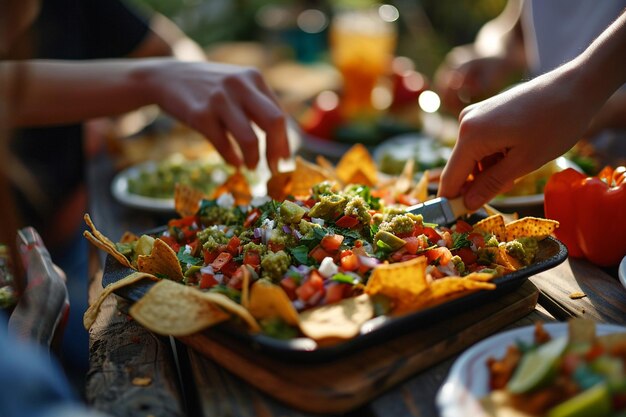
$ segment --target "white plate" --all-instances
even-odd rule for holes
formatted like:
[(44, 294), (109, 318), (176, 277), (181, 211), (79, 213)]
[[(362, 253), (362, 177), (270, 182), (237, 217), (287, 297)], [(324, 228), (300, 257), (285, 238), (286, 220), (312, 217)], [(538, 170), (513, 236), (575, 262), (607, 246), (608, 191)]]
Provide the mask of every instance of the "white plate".
[[(157, 166), (157, 162), (153, 161), (149, 161), (141, 164), (134, 165), (118, 173), (114, 178), (111, 184), (111, 191), (115, 199), (126, 206), (147, 211), (159, 213), (174, 213), (174, 199), (153, 198), (130, 193), (128, 189), (128, 182), (130, 178), (136, 178), (144, 170), (155, 170)], [(254, 173), (253, 172), (255, 183), (252, 187), (252, 192), (253, 196), (263, 196), (267, 194), (266, 184), (271, 175), (265, 158), (262, 156)], [(294, 152), (300, 148), (302, 139), (301, 134), (295, 122), (289, 119), (287, 125), (287, 132), (290, 148)], [(259, 139), (259, 149), (260, 155), (265, 155), (265, 137), (264, 132), (255, 125), (252, 126)], [(279, 171), (287, 171), (293, 169), (294, 161), (291, 159), (279, 161)]]
[(626, 288), (626, 255), (621, 261), (618, 268), (618, 276), (620, 281), (625, 288)]
[[(130, 179), (136, 178), (143, 172), (147, 171), (149, 172), (157, 169), (158, 163), (154, 161), (150, 161), (132, 166), (118, 173), (114, 178), (111, 184), (111, 191), (114, 197), (121, 203), (129, 207), (157, 213), (173, 213), (175, 208), (174, 198), (156, 198), (138, 195), (130, 192), (128, 187)], [(252, 187), (252, 194), (255, 196), (262, 196), (266, 194), (266, 184), (269, 177), (269, 171), (265, 170), (261, 171), (257, 170), (255, 174), (256, 183)]]
[[(455, 362), (442, 386), (437, 393), (436, 402), (441, 417), (456, 417), (461, 416), (484, 417), (488, 416), (480, 404), (479, 400), (488, 394), (488, 371), (486, 362), (489, 357), (501, 358), (505, 354), (507, 347), (519, 340), (524, 342), (532, 343), (534, 335), (534, 326), (527, 326), (497, 334), (486, 339), (473, 346), (462, 354)], [(568, 331), (567, 323), (549, 323), (543, 325), (553, 338), (566, 335)], [(596, 324), (597, 335), (620, 332), (626, 332), (626, 327), (609, 324)]]

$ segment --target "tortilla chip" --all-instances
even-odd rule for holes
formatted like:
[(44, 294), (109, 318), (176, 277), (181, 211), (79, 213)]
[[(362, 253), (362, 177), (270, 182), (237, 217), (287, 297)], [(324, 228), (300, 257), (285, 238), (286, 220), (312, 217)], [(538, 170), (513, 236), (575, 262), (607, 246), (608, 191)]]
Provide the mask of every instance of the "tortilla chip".
[(334, 181), (341, 182), (340, 178), (336, 175), (335, 170), (335, 168), (331, 162), (327, 159), (321, 155), (317, 155), (316, 157), (316, 161), (317, 165), (323, 169)]
[(501, 214), (496, 214), (481, 220), (473, 225), (474, 230), (479, 230), (493, 234), (500, 243), (506, 240), (506, 231), (504, 219)]
[(376, 185), (368, 175), (363, 169), (359, 167), (353, 173), (353, 174), (345, 184), (352, 184), (365, 185), (371, 187)]
[(162, 240), (158, 238), (155, 239), (151, 254), (149, 255), (139, 255), (137, 261), (138, 270), (142, 272), (146, 272), (160, 277), (164, 276), (174, 281), (182, 281), (184, 277), (178, 258), (173, 249)]
[(296, 157), (295, 168), (292, 179), (292, 185), (291, 194), (295, 196), (308, 196), (311, 192), (311, 188), (315, 185), (324, 181), (331, 180), (331, 176), (323, 169), (316, 165), (304, 160), (300, 157)]
[(131, 316), (144, 327), (158, 334), (177, 336), (186, 336), (197, 332), (211, 326), (229, 319), (229, 315), (222, 310), (212, 302), (204, 297), (204, 293), (194, 288), (176, 283), (168, 280), (162, 280), (156, 284), (139, 300), (129, 310)]
[(355, 144), (342, 156), (335, 170), (336, 175), (345, 183), (351, 183), (357, 170), (361, 170), (361, 174), (367, 177), (367, 185), (373, 185), (377, 184), (377, 175), (378, 169), (375, 162), (366, 147), (361, 144)]
[(408, 261), (389, 264), (383, 264), (376, 267), (370, 277), (365, 288), (365, 292), (371, 295), (382, 294), (392, 299), (397, 309), (404, 311), (410, 311), (418, 296), (428, 288), (428, 284), (425, 271), (427, 263), (426, 257), (421, 256)]
[(519, 219), (519, 216), (517, 212), (509, 213), (505, 213), (498, 210), (491, 206), (492, 205), (485, 204), (483, 207), (485, 210), (488, 216), (499, 214), (503, 216), (505, 224), (511, 223), (511, 222)]
[(196, 214), (200, 206), (202, 199), (206, 197), (202, 191), (195, 189), (187, 184), (177, 183), (175, 187), (174, 199), (176, 212), (182, 217), (188, 217)]
[(441, 299), (447, 296), (455, 293), (472, 291), (477, 290), (491, 290), (496, 288), (496, 284), (468, 279), (461, 277), (445, 277), (433, 281), (430, 286), (431, 293), (434, 299)]
[(95, 321), (100, 310), (101, 305), (108, 296), (113, 292), (118, 289), (135, 283), (143, 279), (147, 279), (155, 281), (158, 278), (153, 275), (142, 272), (135, 272), (121, 279), (106, 286), (98, 297), (88, 308), (85, 312), (83, 318), (83, 324), (86, 330), (89, 330)]
[(524, 218), (514, 221), (506, 225), (506, 240), (510, 241), (520, 237), (534, 237), (538, 239), (542, 239), (552, 234), (559, 225), (558, 221), (547, 219), (532, 217), (524, 217)]
[(134, 268), (131, 263), (122, 253), (118, 251), (114, 243), (100, 232), (97, 229), (93, 223), (88, 213), (83, 216), (85, 221), (92, 231), (93, 232), (84, 231), (83, 234), (92, 244), (106, 252), (115, 258), (121, 264), (129, 268)]
[(218, 198), (221, 194), (229, 193), (233, 196), (236, 205), (244, 205), (249, 204), (252, 198), (252, 193), (248, 182), (243, 173), (239, 170), (238, 170), (228, 178), (223, 184), (216, 188), (212, 195), (212, 198)]
[(225, 294), (208, 292), (209, 293), (201, 293), (203, 297), (221, 308), (243, 320), (243, 321), (248, 327), (251, 332), (260, 332), (261, 328), (255, 318), (242, 306), (229, 298)]
[(305, 311), (300, 314), (300, 328), (305, 335), (315, 340), (334, 339), (348, 339), (356, 336), (360, 331), (362, 325), (374, 316), (374, 306), (368, 294), (362, 294), (362, 295), (345, 299), (335, 303), (322, 306)]
[(239, 268), (242, 268), (242, 272), (243, 278), (242, 277), (241, 300), (241, 305), (248, 310), (249, 306), (250, 294), (251, 276), (250, 267), (246, 265), (243, 265)]
[(277, 201), (282, 201), (291, 194), (292, 183), (294, 171), (290, 171), (288, 172), (282, 172), (274, 174), (267, 182), (267, 190), (268, 196)]
[(473, 272), (463, 277), (466, 279), (482, 282), (488, 282), (498, 277), (498, 274), (489, 272), (490, 273), (484, 272)]
[(400, 194), (407, 194), (410, 190), (413, 185), (413, 174), (415, 162), (413, 158), (409, 158), (406, 162), (400, 175), (396, 179), (394, 183), (394, 189), (395, 193)]
[(279, 286), (272, 284), (269, 280), (261, 279), (252, 286), (248, 311), (257, 319), (262, 319), (278, 317), (290, 325), (298, 325), (299, 319), (298, 314), (291, 301), (283, 289)]
[(415, 198), (421, 202), (425, 202), (428, 198), (429, 171), (424, 171), (422, 176), (413, 189), (409, 193), (410, 196)]

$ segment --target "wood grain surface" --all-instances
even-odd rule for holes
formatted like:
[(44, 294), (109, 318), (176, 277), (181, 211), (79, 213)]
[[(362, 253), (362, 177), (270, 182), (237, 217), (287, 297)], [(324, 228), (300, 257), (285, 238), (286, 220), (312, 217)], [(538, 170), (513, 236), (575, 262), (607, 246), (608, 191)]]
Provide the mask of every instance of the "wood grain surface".
[[(187, 415), (185, 409), (185, 403), (181, 393), (176, 365), (170, 345), (170, 339), (158, 337), (151, 333), (129, 318), (123, 311), (127, 307), (124, 301), (112, 294), (104, 302), (97, 320), (90, 331), (90, 368), (87, 376), (86, 397), (88, 403), (96, 409), (117, 417), (151, 416), (156, 417), (178, 417)], [(90, 299), (92, 300), (103, 290), (97, 274), (90, 286)]]
[[(541, 291), (540, 302), (552, 315), (562, 320), (571, 317), (586, 317), (599, 322), (626, 324), (626, 290), (618, 280), (597, 267), (584, 260), (570, 258), (555, 268), (532, 277), (530, 279), (537, 287)], [(585, 297), (575, 299), (569, 296), (581, 292)]]
[[(373, 347), (361, 350), (336, 360), (321, 363), (289, 362), (258, 352), (243, 344), (225, 336), (212, 332), (181, 338), (183, 342), (201, 355), (211, 359), (258, 389), (288, 405), (305, 412), (326, 413), (343, 413), (359, 407), (410, 376), (451, 356), (509, 324), (527, 315), (534, 310), (538, 295), (537, 289), (527, 281), (523, 286), (499, 299), (431, 325), (427, 329), (417, 330)], [(224, 396), (215, 397), (214, 385), (210, 381), (215, 375), (213, 363), (203, 361), (195, 357), (196, 353), (190, 353), (195, 384), (201, 392), (199, 396), (202, 400), (204, 409), (210, 409), (218, 400), (224, 402)]]

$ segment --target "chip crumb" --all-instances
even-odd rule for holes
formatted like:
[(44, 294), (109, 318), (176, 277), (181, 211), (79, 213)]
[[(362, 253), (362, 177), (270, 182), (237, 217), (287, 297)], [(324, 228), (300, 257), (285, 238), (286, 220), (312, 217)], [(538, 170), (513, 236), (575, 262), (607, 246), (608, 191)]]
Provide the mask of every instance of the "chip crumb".
[(582, 292), (578, 291), (576, 291), (569, 294), (569, 296), (570, 299), (579, 299), (587, 296), (586, 295), (586, 294)]
[(152, 380), (150, 377), (136, 377), (132, 379), (132, 384), (136, 386), (148, 386), (151, 384)]

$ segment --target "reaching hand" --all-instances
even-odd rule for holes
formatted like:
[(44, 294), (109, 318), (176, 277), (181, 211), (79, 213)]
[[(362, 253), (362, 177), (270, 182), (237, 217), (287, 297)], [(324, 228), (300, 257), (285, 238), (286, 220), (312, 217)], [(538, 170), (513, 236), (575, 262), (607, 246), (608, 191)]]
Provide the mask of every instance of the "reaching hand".
[[(209, 139), (228, 163), (239, 167), (243, 161), (248, 168), (255, 168), (259, 160), (259, 148), (258, 139), (251, 126), (251, 120), (266, 133), (266, 154), (269, 167), (275, 173), (279, 159), (290, 157), (286, 128), (286, 118), (274, 96), (266, 84), (258, 70), (244, 67), (202, 62), (192, 63), (173, 60), (154, 60), (152, 64), (148, 63), (146, 72), (147, 90), (155, 94), (154, 100), (165, 111), (204, 135)], [(229, 138), (230, 133), (235, 142)]]
[[(563, 67), (558, 71), (546, 74), (489, 99), (467, 107), (460, 115), (459, 139), (441, 176), (440, 192), (441, 196), (454, 197), (464, 192), (465, 205), (471, 210), (475, 210), (512, 185), (514, 180), (536, 169), (567, 151), (581, 137), (601, 103), (590, 102), (583, 99), (584, 83), (580, 83), (575, 74)], [(491, 164), (479, 172), (476, 164), (487, 161)], [(472, 173), (476, 174), (474, 180), (466, 184), (467, 177)]]

